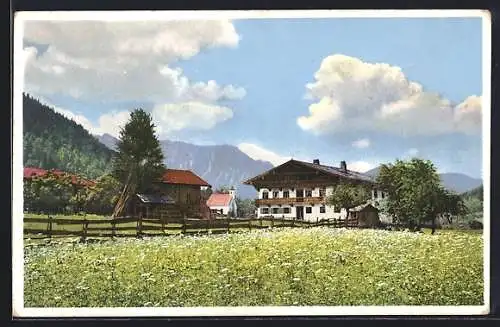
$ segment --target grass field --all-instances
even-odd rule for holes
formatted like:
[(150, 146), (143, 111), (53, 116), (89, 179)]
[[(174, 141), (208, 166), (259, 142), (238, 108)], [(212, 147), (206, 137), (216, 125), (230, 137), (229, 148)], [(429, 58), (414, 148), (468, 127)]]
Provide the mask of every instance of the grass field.
[(262, 230), (239, 234), (217, 235), (194, 237), (171, 236), (140, 240), (132, 239), (110, 240), (102, 243), (88, 244), (67, 243), (25, 248), (25, 307), (130, 307), (155, 306), (243, 306), (266, 305), (479, 305), (483, 303), (483, 241), (480, 233), (440, 231), (435, 235), (401, 232), (328, 228), (306, 229), (276, 229), (272, 231)]

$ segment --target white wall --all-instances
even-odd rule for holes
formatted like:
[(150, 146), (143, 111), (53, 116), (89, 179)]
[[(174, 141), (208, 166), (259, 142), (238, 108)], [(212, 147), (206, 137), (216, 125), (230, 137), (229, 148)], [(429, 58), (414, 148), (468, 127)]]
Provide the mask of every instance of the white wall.
[[(378, 190), (373, 190), (372, 191), (372, 200), (376, 201), (380, 201), (386, 199), (388, 195), (387, 192), (382, 191), (377, 189)], [(377, 193), (375, 197), (375, 191)]]
[(222, 215), (227, 215), (229, 210), (229, 207), (225, 206), (212, 206), (211, 205), (210, 210), (215, 210), (220, 211), (222, 208), (223, 212)]
[(229, 206), (211, 206), (210, 209), (213, 210), (223, 210), (223, 215), (227, 215), (230, 211), (233, 211), (236, 215), (237, 211), (237, 207), (236, 202), (235, 200), (231, 200)]
[[(320, 208), (322, 205), (317, 204), (315, 205), (304, 205), (304, 220), (310, 221), (314, 221), (323, 219), (344, 218), (346, 214), (345, 209), (342, 209), (340, 213), (335, 213), (333, 206), (325, 205), (325, 213), (320, 213)], [(272, 216), (276, 218), (283, 218), (294, 219), (296, 216), (296, 205), (292, 206), (284, 205), (280, 207), (277, 205), (272, 205), (269, 207), (266, 205), (259, 207), (257, 213), (257, 218)], [(287, 214), (283, 213), (273, 214), (272, 208), (285, 208), (286, 207), (290, 208), (290, 213)], [(263, 207), (269, 209), (268, 213), (266, 214), (261, 213), (261, 208)], [(311, 207), (312, 211), (311, 213), (306, 213), (306, 207)]]
[[(290, 218), (290, 219), (294, 218), (296, 214), (295, 207), (296, 206), (292, 207), (288, 205), (284, 205), (280, 207), (277, 205), (272, 205), (268, 208), (267, 205), (259, 207), (258, 210), (258, 215), (257, 215), (259, 218), (262, 217), (272, 216), (278, 218), (284, 217), (286, 218)], [(272, 214), (272, 209), (275, 208), (290, 208), (290, 213), (286, 214), (284, 213)], [(270, 209), (268, 214), (263, 214), (262, 215), (260, 207), (261, 209), (262, 207)]]
[[(335, 212), (334, 206), (326, 205), (325, 208), (325, 213), (320, 213), (321, 204), (309, 205), (304, 205), (304, 220), (313, 221), (324, 219), (344, 219), (347, 215), (347, 211), (342, 208), (339, 212)], [(292, 206), (287, 206), (283, 205), (282, 207), (290, 207), (291, 209), (289, 214), (280, 213), (276, 214), (272, 214), (272, 208), (279, 207), (278, 205), (272, 205), (269, 207), (266, 204), (257, 208), (257, 217), (273, 216), (277, 218), (283, 217), (292, 219), (296, 217), (296, 205)], [(279, 189), (259, 189), (258, 199), (262, 199), (263, 192), (267, 191), (269, 194), (268, 198), (272, 200), (273, 196), (272, 191), (278, 191), (278, 198), (283, 198), (283, 191), (289, 190), (289, 198), (296, 198), (296, 188), (293, 190), (283, 187), (281, 191)], [(372, 189), (372, 200), (377, 201), (382, 201), (382, 195), (381, 191), (377, 191), (377, 198), (374, 197), (374, 192)], [(325, 198), (333, 193), (334, 186), (325, 187)], [(319, 197), (320, 187), (316, 187), (312, 189), (312, 197)], [(262, 214), (260, 208), (262, 207), (270, 208), (268, 214)], [(306, 213), (306, 207), (312, 207), (312, 213)], [(305, 190), (308, 188), (304, 188), (304, 197), (305, 195)], [(384, 197), (387, 197), (386, 193)]]
[[(282, 188), (280, 192), (280, 189), (278, 188), (271, 189), (263, 188), (261, 189), (260, 189), (258, 194), (258, 198), (261, 199), (263, 198), (263, 193), (267, 191), (268, 193), (268, 198), (271, 199), (273, 198), (273, 191), (277, 191), (278, 193), (278, 198), (283, 198), (283, 192), (285, 191), (289, 191), (289, 198), (295, 198), (296, 194), (297, 188), (293, 188), (293, 192), (291, 188)], [(319, 197), (319, 193), (320, 189), (321, 188), (317, 187), (312, 189), (312, 196), (315, 197)], [(304, 192), (304, 198), (305, 196), (305, 190), (310, 189), (312, 188), (310, 188), (303, 188)]]

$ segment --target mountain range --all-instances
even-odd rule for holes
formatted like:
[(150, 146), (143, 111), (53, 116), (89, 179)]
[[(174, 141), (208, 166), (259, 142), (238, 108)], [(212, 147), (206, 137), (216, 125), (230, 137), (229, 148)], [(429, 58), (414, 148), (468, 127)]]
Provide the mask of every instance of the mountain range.
[[(463, 193), (474, 189), (482, 186), (482, 180), (480, 179), (471, 177), (464, 174), (458, 173), (439, 173), (442, 185), (447, 189), (454, 192), (459, 193)], [(371, 177), (375, 178), (378, 174), (380, 170), (380, 166), (367, 171), (365, 174)]]
[[(218, 145), (202, 146), (179, 141), (161, 140), (161, 146), (165, 157), (165, 163), (168, 168), (179, 169), (187, 169), (191, 170), (211, 184), (214, 191), (217, 187), (224, 186), (234, 186), (238, 195), (243, 198), (254, 198), (258, 192), (251, 186), (241, 184), (241, 181), (252, 177), (272, 168), (273, 166), (270, 162), (258, 160), (254, 160), (234, 146), (228, 145)], [(111, 149), (115, 149), (115, 145), (118, 140), (109, 134), (98, 135), (98, 140)]]

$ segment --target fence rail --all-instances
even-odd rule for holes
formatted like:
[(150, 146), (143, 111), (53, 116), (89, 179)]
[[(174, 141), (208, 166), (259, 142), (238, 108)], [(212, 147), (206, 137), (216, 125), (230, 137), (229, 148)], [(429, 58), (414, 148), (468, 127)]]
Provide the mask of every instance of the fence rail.
[(272, 217), (248, 219), (229, 218), (217, 219), (196, 219), (192, 218), (158, 219), (135, 217), (126, 217), (95, 219), (78, 219), (56, 218), (49, 216), (45, 218), (37, 217), (24, 217), (24, 235), (26, 239), (37, 235), (42, 238), (50, 238), (54, 236), (79, 236), (84, 240), (89, 237), (156, 236), (174, 234), (193, 234), (238, 232), (246, 230), (285, 227), (300, 227), (304, 228), (322, 226), (337, 228), (342, 227), (357, 227), (357, 219), (335, 219), (311, 221)]

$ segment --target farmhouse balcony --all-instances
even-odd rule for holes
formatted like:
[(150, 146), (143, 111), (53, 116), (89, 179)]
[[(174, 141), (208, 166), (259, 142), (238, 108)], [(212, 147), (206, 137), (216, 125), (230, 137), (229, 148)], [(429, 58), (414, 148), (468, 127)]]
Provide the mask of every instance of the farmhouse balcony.
[(322, 204), (326, 201), (324, 197), (293, 197), (289, 198), (280, 198), (258, 199), (255, 200), (257, 206), (266, 205), (292, 205), (290, 204), (299, 205), (307, 205)]

